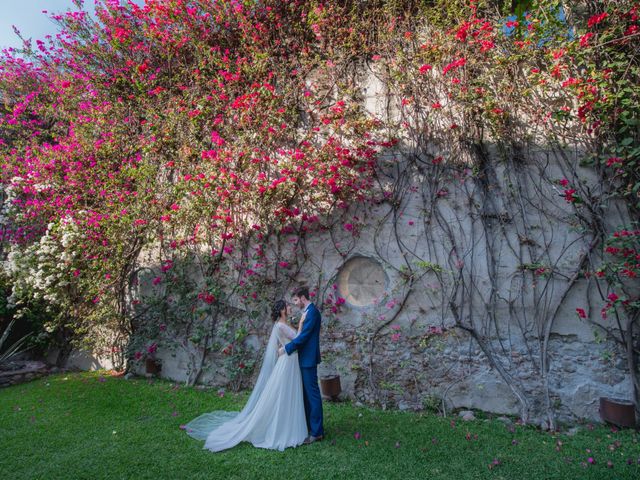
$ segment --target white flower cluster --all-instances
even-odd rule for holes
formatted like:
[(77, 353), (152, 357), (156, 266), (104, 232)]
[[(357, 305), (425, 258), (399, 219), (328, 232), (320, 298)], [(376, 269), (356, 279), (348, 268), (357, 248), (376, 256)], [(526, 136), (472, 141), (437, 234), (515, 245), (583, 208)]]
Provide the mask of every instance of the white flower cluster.
[(83, 235), (79, 232), (75, 224), (69, 221), (64, 221), (59, 224), (49, 224), (46, 233), (41, 237), (39, 242), (26, 246), (12, 245), (6, 260), (1, 266), (13, 281), (12, 293), (8, 299), (9, 306), (19, 306), (22, 299), (30, 298), (41, 299), (50, 304), (60, 306), (64, 304), (70, 281), (73, 276), (75, 260), (78, 256), (78, 252), (74, 250), (74, 246), (78, 244)]
[(11, 181), (1, 187), (4, 193), (5, 197), (0, 210), (0, 218), (3, 224), (7, 221), (8, 218), (11, 218), (17, 214), (18, 210), (14, 202), (18, 195), (18, 188), (13, 183), (19, 183), (23, 179), (19, 177), (13, 177)]

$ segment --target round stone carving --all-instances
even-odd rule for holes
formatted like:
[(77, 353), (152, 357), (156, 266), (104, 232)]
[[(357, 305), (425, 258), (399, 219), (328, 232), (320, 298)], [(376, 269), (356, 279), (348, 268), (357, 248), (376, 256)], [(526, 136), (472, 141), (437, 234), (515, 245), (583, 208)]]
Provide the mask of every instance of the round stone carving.
[(372, 259), (365, 257), (354, 257), (346, 262), (341, 269), (338, 275), (337, 281), (339, 294), (351, 305), (361, 307), (373, 305), (379, 302), (384, 295), (387, 283), (387, 278), (383, 268), (380, 264)]

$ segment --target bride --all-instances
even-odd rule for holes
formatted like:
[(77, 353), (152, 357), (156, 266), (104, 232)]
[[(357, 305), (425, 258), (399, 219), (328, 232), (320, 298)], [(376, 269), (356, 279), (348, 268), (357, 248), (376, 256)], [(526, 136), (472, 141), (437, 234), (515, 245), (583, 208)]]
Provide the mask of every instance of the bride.
[(257, 381), (245, 407), (239, 412), (216, 411), (203, 414), (185, 425), (186, 433), (197, 440), (205, 440), (204, 448), (215, 452), (231, 448), (243, 441), (251, 442), (255, 447), (281, 450), (302, 444), (308, 434), (304, 407), (301, 375), (298, 359), (298, 353), (278, 356), (278, 349), (293, 339), (299, 333), (287, 323), (287, 316), (291, 313), (291, 309), (284, 300), (277, 300), (272, 309), (272, 319), (274, 324)]

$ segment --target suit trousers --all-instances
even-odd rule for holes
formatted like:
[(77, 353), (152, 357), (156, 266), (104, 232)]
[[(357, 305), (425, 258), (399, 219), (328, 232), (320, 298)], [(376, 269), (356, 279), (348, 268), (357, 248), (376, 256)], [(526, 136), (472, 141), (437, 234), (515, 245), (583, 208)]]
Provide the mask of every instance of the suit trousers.
[(311, 436), (317, 437), (324, 435), (323, 422), (323, 413), (322, 400), (318, 384), (317, 366), (312, 367), (301, 367), (301, 372), (302, 378), (304, 403), (307, 425)]

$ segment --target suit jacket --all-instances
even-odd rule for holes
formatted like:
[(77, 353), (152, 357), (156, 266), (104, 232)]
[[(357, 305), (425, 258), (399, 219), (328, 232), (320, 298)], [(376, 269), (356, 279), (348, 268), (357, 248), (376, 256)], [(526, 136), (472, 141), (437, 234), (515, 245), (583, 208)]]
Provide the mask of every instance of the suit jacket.
[(319, 338), (321, 323), (321, 316), (319, 311), (313, 303), (310, 303), (307, 309), (302, 330), (292, 341), (285, 346), (286, 353), (290, 355), (297, 350), (298, 352), (300, 367), (316, 367), (321, 361)]

